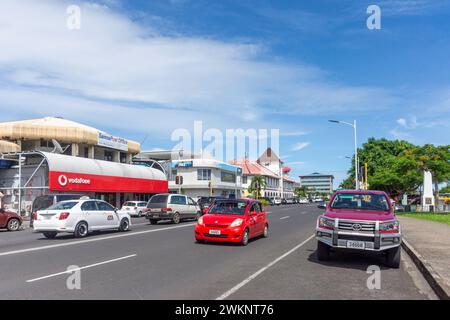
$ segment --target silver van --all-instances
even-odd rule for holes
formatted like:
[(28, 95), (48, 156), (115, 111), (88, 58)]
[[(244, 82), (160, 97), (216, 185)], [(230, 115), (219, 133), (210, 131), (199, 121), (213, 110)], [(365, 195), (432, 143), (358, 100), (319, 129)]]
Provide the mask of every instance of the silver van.
[(192, 219), (198, 219), (201, 215), (201, 210), (197, 203), (191, 198), (181, 194), (157, 194), (152, 196), (148, 202), (145, 211), (146, 217), (150, 222), (151, 224), (155, 224), (161, 220), (170, 220), (177, 225), (181, 220)]

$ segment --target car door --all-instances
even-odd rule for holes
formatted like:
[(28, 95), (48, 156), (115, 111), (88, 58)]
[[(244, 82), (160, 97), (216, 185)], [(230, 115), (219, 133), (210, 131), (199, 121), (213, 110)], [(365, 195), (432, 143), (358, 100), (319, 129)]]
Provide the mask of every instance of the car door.
[(6, 225), (6, 216), (7, 216), (5, 211), (2, 209), (0, 209), (0, 228), (4, 228)]
[(104, 201), (97, 201), (97, 205), (100, 219), (102, 224), (101, 228), (114, 228), (118, 227), (119, 223), (119, 216), (115, 213), (115, 208), (108, 203)]
[(189, 196), (187, 200), (188, 202), (189, 209), (190, 215), (193, 219), (194, 218), (196, 217), (198, 212), (198, 208), (196, 202), (191, 198)]
[(82, 215), (81, 220), (87, 221), (89, 230), (96, 230), (101, 229), (102, 224), (101, 217), (101, 216), (98, 210), (97, 205), (95, 200), (90, 200), (82, 203), (81, 206)]
[(248, 225), (249, 229), (250, 237), (252, 237), (256, 236), (258, 232), (257, 219), (257, 214), (252, 214), (255, 210), (255, 204), (252, 204), (249, 209), (248, 214)]

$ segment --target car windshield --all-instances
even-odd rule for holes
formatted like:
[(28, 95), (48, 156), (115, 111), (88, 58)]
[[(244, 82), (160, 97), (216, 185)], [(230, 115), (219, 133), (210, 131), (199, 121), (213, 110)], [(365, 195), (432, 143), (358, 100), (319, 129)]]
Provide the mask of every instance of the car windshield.
[(55, 204), (49, 207), (47, 210), (68, 210), (74, 207), (78, 202), (72, 201), (64, 201)]
[(357, 193), (353, 194), (349, 193), (342, 193), (335, 196), (331, 205), (331, 208), (336, 209), (353, 209), (366, 210), (385, 211), (389, 211), (389, 206), (387, 198), (383, 195), (379, 194), (374, 194), (366, 193), (368, 194)]
[(246, 210), (247, 202), (243, 201), (216, 201), (209, 211), (210, 214), (219, 214), (240, 215), (244, 215)]

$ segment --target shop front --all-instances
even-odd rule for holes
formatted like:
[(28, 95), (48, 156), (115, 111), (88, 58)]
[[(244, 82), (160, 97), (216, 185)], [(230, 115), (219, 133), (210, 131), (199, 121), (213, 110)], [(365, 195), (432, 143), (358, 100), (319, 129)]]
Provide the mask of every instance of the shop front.
[(107, 201), (116, 207), (120, 207), (127, 200), (147, 200), (152, 194), (168, 192), (168, 183), (165, 173), (157, 169), (144, 166), (119, 163), (45, 152), (30, 152), (24, 153), (10, 154), (6, 157), (17, 161), (17, 165), (4, 169), (0, 169), (0, 191), (8, 196), (3, 196), (3, 202), (5, 206), (28, 213), (31, 209), (30, 205), (36, 196), (51, 194), (81, 194)]

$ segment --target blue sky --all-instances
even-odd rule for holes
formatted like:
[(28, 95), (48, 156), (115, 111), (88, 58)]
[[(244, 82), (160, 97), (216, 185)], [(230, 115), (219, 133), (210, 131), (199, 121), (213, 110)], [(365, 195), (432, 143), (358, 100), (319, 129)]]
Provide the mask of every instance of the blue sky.
[[(61, 116), (143, 143), (143, 149), (170, 148), (175, 144), (169, 138), (175, 128), (192, 129), (194, 120), (203, 120), (205, 128), (279, 128), (281, 133), (280, 154), (296, 175), (316, 172), (333, 173), (337, 177), (336, 186), (345, 176), (353, 150), (351, 128), (328, 123), (327, 119), (358, 120), (359, 144), (371, 136), (404, 139), (417, 143), (449, 144), (450, 131), (450, 2), (437, 0), (325, 1), (240, 1), (184, 0), (122, 1), (118, 0), (88, 1), (7, 1), (0, 2), (0, 122), (46, 116)], [(381, 9), (382, 30), (367, 30), (368, 4), (378, 4)], [(66, 7), (75, 3), (81, 7), (81, 30), (68, 30)]]

